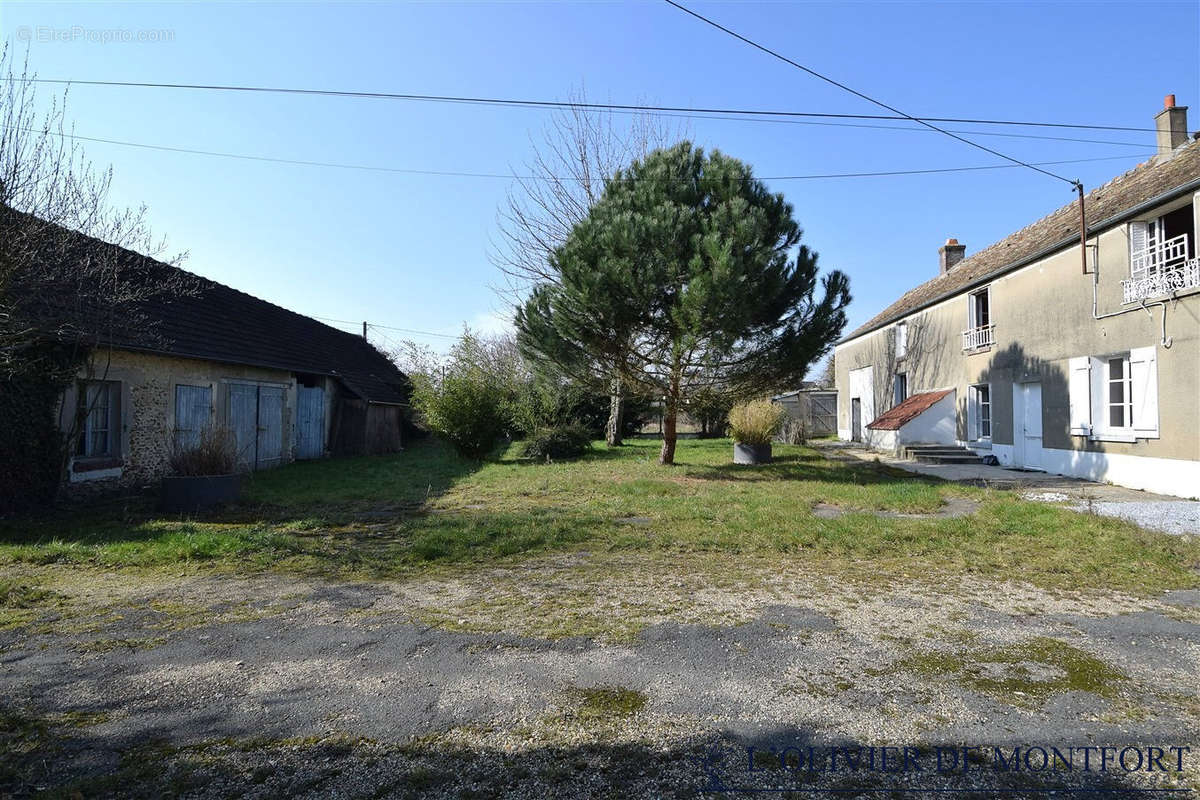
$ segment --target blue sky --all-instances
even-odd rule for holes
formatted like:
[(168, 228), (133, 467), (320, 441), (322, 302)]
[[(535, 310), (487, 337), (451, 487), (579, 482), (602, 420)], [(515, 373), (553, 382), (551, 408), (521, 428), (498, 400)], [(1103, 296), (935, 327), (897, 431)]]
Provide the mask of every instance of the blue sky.
[[(873, 114), (878, 110), (658, 2), (308, 4), (5, 4), (0, 7), (0, 36), (29, 51), (31, 66), (44, 78), (264, 85), (561, 100), (583, 84), (592, 100)], [(151, 222), (173, 250), (189, 250), (188, 269), (306, 314), (447, 333), (469, 324), (493, 328), (504, 307), (491, 288), (500, 281), (487, 256), (507, 180), (391, 174), (267, 164), (89, 143), (89, 156), (115, 169), (114, 202), (149, 205)], [(909, 113), (1149, 127), (1167, 92), (1193, 107), (1192, 129), (1200, 127), (1200, 3), (890, 3), (694, 3), (699, 12)], [(78, 134), (165, 146), (429, 170), (500, 172), (520, 169), (548, 115), (538, 111), (425, 103), (76, 86), (68, 104)], [(852, 279), (851, 328), (936, 271), (937, 247), (950, 235), (965, 243), (970, 254), (1072, 199), (1071, 187), (1025, 169), (1004, 169), (946, 175), (768, 182), (790, 200), (823, 267), (843, 269)], [(990, 155), (930, 132), (691, 119), (692, 139), (748, 161), (760, 176), (969, 166), (1002, 163)], [(1095, 187), (1153, 152), (1153, 133), (999, 129), (1140, 144), (1136, 146), (981, 136), (978, 141), (1027, 161), (1121, 157), (1049, 168)], [(170, 31), (164, 42), (88, 41), (91, 31)], [(444, 348), (446, 339), (413, 337)]]

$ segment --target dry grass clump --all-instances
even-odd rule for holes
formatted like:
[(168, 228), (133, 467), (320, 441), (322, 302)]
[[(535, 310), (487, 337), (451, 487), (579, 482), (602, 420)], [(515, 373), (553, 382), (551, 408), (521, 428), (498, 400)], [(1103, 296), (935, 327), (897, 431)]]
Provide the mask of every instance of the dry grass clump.
[(786, 411), (781, 405), (768, 399), (764, 398), (736, 404), (731, 410), (728, 417), (731, 438), (740, 443), (754, 445), (765, 445), (771, 443), (782, 427), (786, 416)]

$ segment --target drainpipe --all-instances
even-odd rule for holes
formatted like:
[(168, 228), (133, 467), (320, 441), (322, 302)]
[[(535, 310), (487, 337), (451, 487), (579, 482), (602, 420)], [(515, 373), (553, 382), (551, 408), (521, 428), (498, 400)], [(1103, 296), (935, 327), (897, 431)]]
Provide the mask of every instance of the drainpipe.
[[(1102, 314), (1098, 314), (1098, 269), (1094, 269), (1092, 273), (1093, 277), (1093, 319), (1100, 320), (1113, 317), (1134, 311), (1143, 310), (1153, 318), (1153, 314), (1147, 305), (1156, 305), (1162, 307), (1162, 316), (1160, 344), (1166, 349), (1171, 348), (1173, 341), (1173, 337), (1169, 337), (1166, 332), (1166, 318), (1167, 306), (1165, 302), (1157, 301), (1148, 304), (1144, 298), (1140, 302), (1139, 306)], [(1084, 257), (1086, 260), (1086, 249)]]
[(1082, 274), (1087, 275), (1087, 230), (1085, 210), (1084, 189), (1082, 182), (1076, 179), (1075, 185), (1079, 198), (1080, 237)]

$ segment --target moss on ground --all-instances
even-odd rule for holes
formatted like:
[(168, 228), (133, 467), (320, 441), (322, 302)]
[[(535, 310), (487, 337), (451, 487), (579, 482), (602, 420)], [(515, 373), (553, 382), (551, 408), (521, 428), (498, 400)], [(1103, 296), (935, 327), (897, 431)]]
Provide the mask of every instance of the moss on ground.
[(972, 647), (956, 650), (943, 650), (914, 653), (895, 663), (894, 668), (928, 677), (952, 676), (961, 685), (1015, 704), (1043, 701), (1052, 695), (1072, 691), (1080, 691), (1111, 699), (1118, 696), (1129, 680), (1127, 675), (1101, 659), (1081, 649), (1051, 637), (1036, 637), (1016, 644), (997, 647)]

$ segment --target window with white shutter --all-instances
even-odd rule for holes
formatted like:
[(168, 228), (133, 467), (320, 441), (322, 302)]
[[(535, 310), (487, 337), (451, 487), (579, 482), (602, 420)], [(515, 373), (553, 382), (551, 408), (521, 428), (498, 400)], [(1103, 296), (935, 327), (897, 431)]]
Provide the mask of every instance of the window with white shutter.
[(1149, 256), (1148, 223), (1144, 221), (1129, 222), (1128, 234), (1130, 253), (1130, 272), (1131, 278), (1139, 278), (1146, 277), (1149, 265)]
[(1155, 347), (1145, 347), (1132, 349), (1128, 358), (1129, 378), (1129, 385), (1132, 403), (1132, 426), (1137, 437), (1159, 437), (1158, 415), (1156, 353)]
[(1090, 435), (1092, 426), (1091, 391), (1091, 359), (1085, 356), (1069, 359), (1069, 407), (1070, 433), (1074, 435)]

